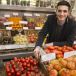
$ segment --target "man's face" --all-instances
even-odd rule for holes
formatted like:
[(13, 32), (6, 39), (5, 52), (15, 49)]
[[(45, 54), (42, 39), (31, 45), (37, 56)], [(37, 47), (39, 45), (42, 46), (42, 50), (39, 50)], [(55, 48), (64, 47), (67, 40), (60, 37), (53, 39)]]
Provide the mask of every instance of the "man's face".
[(65, 20), (69, 14), (69, 10), (67, 6), (63, 5), (61, 5), (57, 7), (56, 14), (59, 21), (65, 21)]

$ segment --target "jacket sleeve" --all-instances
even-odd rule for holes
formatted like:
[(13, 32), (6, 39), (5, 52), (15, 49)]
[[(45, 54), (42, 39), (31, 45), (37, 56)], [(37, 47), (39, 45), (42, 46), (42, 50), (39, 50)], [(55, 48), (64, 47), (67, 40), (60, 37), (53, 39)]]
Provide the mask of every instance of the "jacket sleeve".
[(45, 38), (48, 33), (48, 27), (50, 19), (50, 16), (48, 16), (47, 20), (44, 25), (40, 32), (39, 32), (37, 41), (35, 47), (38, 46), (42, 46), (43, 42)]
[(72, 29), (70, 34), (66, 41), (62, 42), (53, 42), (54, 45), (62, 46), (65, 45), (72, 46), (74, 41), (76, 40), (76, 22), (73, 22), (72, 26), (73, 25), (71, 28)]

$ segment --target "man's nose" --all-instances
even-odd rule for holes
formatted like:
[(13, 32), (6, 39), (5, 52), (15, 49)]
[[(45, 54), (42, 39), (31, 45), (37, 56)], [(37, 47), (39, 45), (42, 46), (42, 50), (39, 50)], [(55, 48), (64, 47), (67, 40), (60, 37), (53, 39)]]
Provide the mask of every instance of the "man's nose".
[(62, 11), (59, 13), (62, 15), (64, 15), (64, 12)]

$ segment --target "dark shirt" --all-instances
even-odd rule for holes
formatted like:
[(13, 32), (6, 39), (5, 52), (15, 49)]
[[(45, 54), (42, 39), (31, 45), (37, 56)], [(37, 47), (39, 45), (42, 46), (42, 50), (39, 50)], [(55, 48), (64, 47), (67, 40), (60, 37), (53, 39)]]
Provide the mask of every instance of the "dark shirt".
[(67, 45), (72, 45), (74, 40), (75, 40), (76, 30), (76, 21), (75, 23), (74, 19), (67, 17), (67, 18), (64, 24), (60, 27), (57, 22), (57, 18), (56, 15), (49, 15), (46, 22), (45, 23), (43, 27), (39, 33), (37, 43), (36, 41), (36, 46), (42, 46), (42, 44), (44, 40), (44, 39), (48, 33), (47, 41), (45, 42), (50, 43), (52, 42), (56, 45), (62, 45), (60, 46)]

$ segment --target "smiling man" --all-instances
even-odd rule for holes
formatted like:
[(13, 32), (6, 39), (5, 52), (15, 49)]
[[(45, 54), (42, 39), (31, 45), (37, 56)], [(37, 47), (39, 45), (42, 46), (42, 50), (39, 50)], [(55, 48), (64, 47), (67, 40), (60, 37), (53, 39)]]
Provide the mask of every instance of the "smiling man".
[[(66, 1), (62, 1), (58, 3), (56, 9), (56, 13), (52, 15), (49, 15), (46, 22), (45, 23), (43, 27), (39, 33), (37, 42), (36, 43), (36, 47), (34, 51), (35, 51), (35, 54), (38, 54), (38, 50), (37, 46), (42, 46), (44, 40), (46, 36), (47, 36), (46, 44), (47, 43), (54, 43), (52, 44), (61, 46), (66, 45), (72, 45), (74, 40), (75, 40), (76, 30), (76, 22), (74, 21), (75, 20), (69, 17), (71, 12), (71, 8), (70, 4)], [(47, 35), (48, 34), (48, 37)]]

